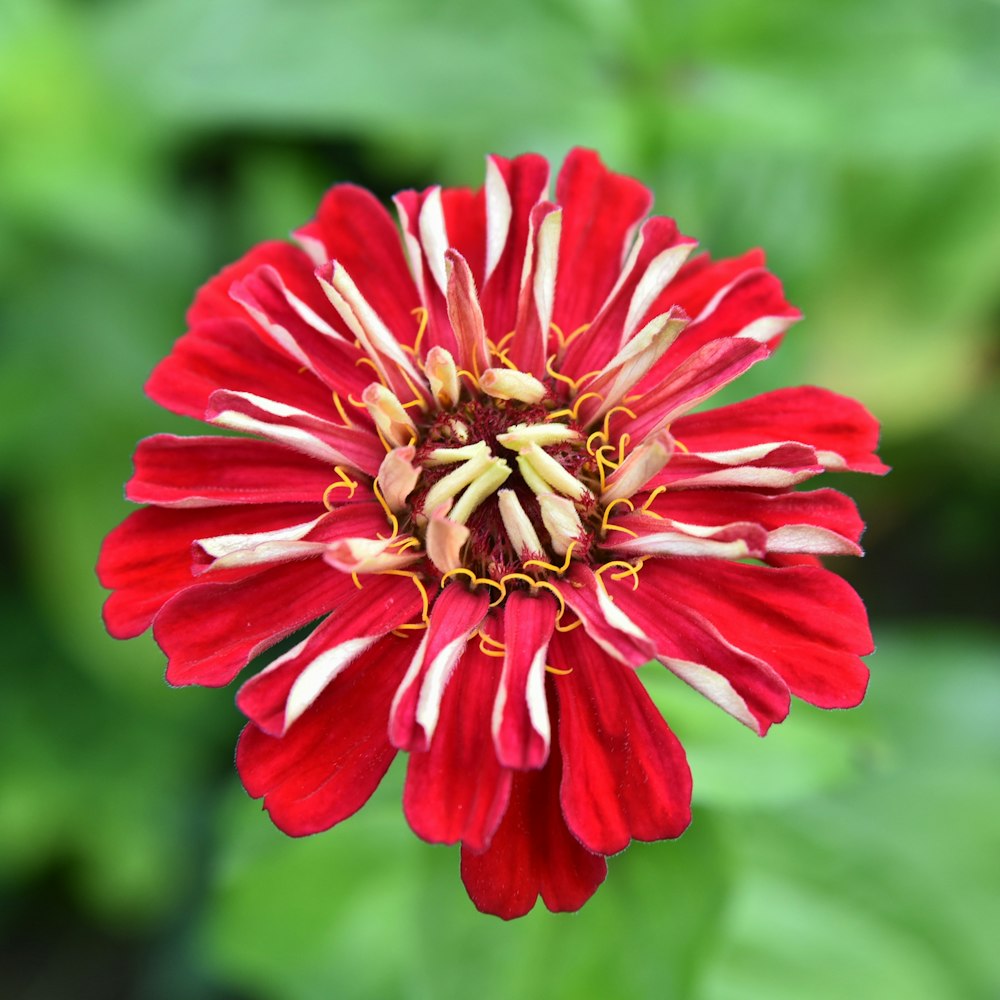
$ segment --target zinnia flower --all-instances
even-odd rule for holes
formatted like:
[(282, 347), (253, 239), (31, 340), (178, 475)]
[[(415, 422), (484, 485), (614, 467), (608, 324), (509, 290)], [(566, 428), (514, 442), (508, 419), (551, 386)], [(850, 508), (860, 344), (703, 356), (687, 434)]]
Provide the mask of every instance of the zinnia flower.
[(827, 469), (879, 472), (876, 422), (859, 403), (819, 388), (785, 389), (707, 411), (694, 408), (768, 355), (798, 316), (758, 252), (713, 262), (666, 217), (644, 218), (652, 197), (637, 181), (608, 171), (594, 153), (577, 149), (567, 157), (548, 201), (549, 167), (540, 156), (489, 157), (484, 188), (405, 191), (395, 198), (403, 235), (373, 195), (347, 183), (333, 188), (294, 241), (263, 243), (207, 283), (187, 314), (190, 328), (152, 374), (146, 390), (163, 407), (253, 437), (156, 435), (139, 443), (126, 497), (144, 506), (109, 535), (99, 563), (110, 633), (129, 638), (152, 626), (173, 685), (225, 686), (263, 650), (309, 625), (301, 640), (242, 684), (236, 702), (248, 718), (235, 757), (243, 783), (283, 831), (298, 836), (329, 829), (366, 803), (399, 750), (409, 753), (402, 804), (412, 829), (426, 841), (462, 844), (461, 876), (477, 908), (509, 918), (529, 911), (539, 895), (552, 911), (580, 908), (606, 876), (605, 858), (638, 841), (678, 837), (690, 822), (691, 779), (684, 753), (635, 671), (653, 659), (760, 735), (787, 715), (791, 695), (823, 707), (852, 707), (864, 696), (871, 639), (862, 602), (817, 556), (858, 553), (862, 523), (851, 500), (830, 488), (802, 492), (795, 487)]

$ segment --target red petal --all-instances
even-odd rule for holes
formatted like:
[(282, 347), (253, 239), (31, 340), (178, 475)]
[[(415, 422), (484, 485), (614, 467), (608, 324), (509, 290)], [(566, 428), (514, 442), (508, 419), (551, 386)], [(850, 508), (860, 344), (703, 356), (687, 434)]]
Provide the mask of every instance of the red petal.
[(588, 636), (608, 654), (629, 666), (638, 666), (654, 658), (655, 650), (649, 639), (608, 597), (600, 582), (590, 568), (574, 562), (568, 572), (553, 582), (568, 606), (579, 617)]
[(543, 766), (548, 756), (550, 743), (549, 714), (545, 698), (545, 662), (556, 619), (556, 604), (549, 595), (515, 591), (509, 595), (503, 610), (504, 642), (505, 648), (503, 668), (492, 718), (493, 737), (498, 758), (507, 767), (519, 769), (536, 769)]
[(559, 788), (562, 768), (558, 744), (554, 744), (547, 764), (542, 770), (515, 773), (513, 780), (509, 805), (487, 851), (478, 854), (463, 846), (461, 862), (462, 878), (470, 898), (480, 911), (497, 915), (507, 920), (521, 916), (531, 910), (540, 894), (547, 908), (557, 913), (578, 910), (593, 894), (606, 877), (607, 869), (605, 859), (588, 851), (574, 837), (566, 826), (559, 800)]
[(858, 656), (872, 652), (873, 646), (864, 606), (852, 587), (834, 574), (819, 567), (803, 566), (776, 568), (710, 560), (650, 560), (641, 572), (642, 587), (650, 583), (652, 591), (680, 595), (686, 605), (713, 624), (725, 638), (742, 650), (766, 662), (781, 675), (794, 695), (821, 707), (851, 707), (861, 702), (867, 685), (868, 669)]
[(274, 443), (249, 439), (206, 436), (188, 437), (161, 434), (140, 441), (134, 456), (135, 473), (126, 486), (126, 498), (134, 502), (174, 507), (204, 507), (232, 504), (257, 504), (283, 502), (309, 502), (319, 504), (327, 488), (334, 479), (329, 465)]
[(814, 447), (822, 464), (828, 468), (877, 473), (888, 471), (874, 453), (878, 445), (879, 425), (873, 416), (857, 401), (830, 391), (814, 387), (798, 387), (777, 390), (734, 404), (686, 416), (676, 421), (671, 430), (692, 451), (713, 451), (766, 442), (800, 442)]
[[(816, 452), (809, 446), (797, 444), (778, 443), (761, 445), (727, 452), (713, 452), (702, 454), (675, 451), (667, 465), (645, 485), (650, 489), (665, 485), (670, 491), (704, 487), (737, 487), (766, 490), (784, 490), (823, 472), (823, 467), (818, 463)], [(686, 443), (677, 438), (679, 446)]]
[(787, 685), (768, 664), (738, 649), (724, 639), (712, 625), (682, 605), (683, 594), (674, 599), (665, 594), (654, 603), (650, 602), (648, 587), (654, 583), (647, 578), (644, 566), (638, 591), (634, 592), (626, 581), (610, 584), (615, 600), (644, 630), (655, 644), (657, 658), (669, 669), (711, 700), (763, 737), (771, 724), (782, 721), (789, 711), (790, 699)]
[(207, 321), (229, 318), (246, 319), (246, 314), (243, 308), (230, 297), (230, 289), (234, 282), (264, 265), (278, 265), (289, 279), (298, 282), (308, 278), (314, 267), (306, 253), (282, 241), (267, 241), (254, 247), (238, 260), (222, 269), (200, 288), (186, 315), (187, 326), (192, 327)]
[(708, 254), (704, 253), (690, 259), (683, 265), (675, 278), (661, 294), (650, 311), (651, 316), (678, 304), (689, 316), (697, 317), (715, 296), (744, 272), (764, 267), (766, 257), (761, 249), (753, 249), (738, 257), (713, 261)]
[(374, 575), (365, 579), (364, 586), (336, 607), (317, 629), (300, 645), (243, 684), (236, 696), (237, 706), (259, 728), (270, 735), (279, 736), (308, 709), (324, 688), (354, 660), (366, 656), (369, 648), (389, 631), (418, 617), (422, 606), (422, 595), (408, 580), (394, 575)]
[[(748, 339), (734, 337), (714, 341), (702, 347), (673, 370), (665, 366), (666, 355), (655, 365), (646, 379), (655, 379), (655, 384), (641, 399), (629, 404), (636, 416), (632, 419), (620, 413), (613, 418), (620, 427), (618, 432), (627, 431), (634, 442), (639, 442), (649, 434), (666, 425), (732, 381), (770, 353), (767, 347)], [(677, 428), (675, 433), (691, 451), (702, 450), (689, 444)]]
[(551, 651), (555, 666), (573, 670), (554, 684), (559, 700), (559, 740), (564, 769), (560, 796), (567, 825), (586, 847), (601, 854), (613, 854), (625, 848), (631, 839), (651, 841), (679, 836), (690, 823), (691, 777), (684, 752), (633, 671), (607, 660), (595, 645), (573, 633), (557, 635)]
[(485, 655), (474, 645), (469, 645), (442, 698), (439, 721), (428, 751), (410, 753), (403, 798), (404, 812), (413, 830), (426, 841), (451, 844), (460, 841), (473, 851), (482, 851), (487, 847), (504, 814), (510, 793), (511, 771), (501, 767), (496, 755), (488, 727), (483, 724), (490, 714), (496, 693), (500, 669), (498, 661)]
[(145, 386), (147, 394), (160, 405), (174, 412), (204, 420), (210, 396), (217, 390), (226, 389), (250, 393), (314, 408), (320, 413), (334, 413), (329, 389), (311, 373), (277, 347), (266, 345), (248, 319), (234, 318), (204, 321), (198, 324), (176, 342), (170, 354), (156, 366)]
[(632, 178), (611, 172), (605, 167), (596, 152), (575, 148), (568, 155), (560, 171), (556, 186), (556, 201), (564, 210), (553, 321), (568, 335), (580, 326), (593, 320), (618, 279), (629, 246), (637, 226), (652, 204), (652, 194), (641, 184)]
[[(842, 493), (829, 489), (768, 495), (747, 490), (691, 489), (664, 493), (655, 498), (649, 506), (649, 510), (663, 517), (705, 526), (725, 524), (738, 519), (759, 524), (769, 533), (768, 546), (770, 550), (822, 552), (834, 554), (861, 553), (857, 546), (865, 526), (853, 501)], [(637, 506), (642, 504), (642, 497), (636, 497)], [(804, 545), (814, 546), (803, 550)]]
[(535, 154), (526, 154), (510, 160), (497, 156), (490, 157), (492, 167), (496, 172), (487, 184), (502, 182), (509, 204), (510, 216), (504, 228), (500, 227), (500, 214), (488, 199), (486, 207), (487, 238), (494, 246), (492, 252), (498, 256), (492, 262), (493, 270), (482, 286), (482, 304), (488, 335), (496, 342), (514, 328), (522, 279), (522, 269), (529, 236), (530, 217), (534, 208), (545, 198), (549, 182), (549, 164), (544, 158)]
[[(801, 318), (801, 312), (786, 301), (781, 283), (773, 274), (762, 268), (745, 271), (717, 293), (717, 302), (714, 298), (701, 313), (696, 315), (665, 355), (665, 364), (674, 366), (703, 345), (715, 339), (740, 335), (774, 346), (776, 339), (793, 323)], [(671, 298), (669, 287), (663, 298)]]
[(631, 265), (589, 328), (571, 341), (560, 364), (563, 373), (578, 378), (607, 364), (644, 324), (656, 314), (649, 313), (649, 307), (665, 284), (669, 282), (695, 244), (694, 240), (680, 234), (673, 219), (655, 216), (644, 223), (632, 254)]
[(167, 682), (176, 685), (196, 684), (213, 687), (228, 684), (253, 656), (257, 655), (297, 629), (323, 615), (349, 596), (354, 589), (351, 578), (330, 568), (321, 559), (278, 566), (236, 583), (201, 583), (181, 591), (164, 606), (154, 620), (154, 637), (168, 657)]
[[(102, 547), (96, 571), (102, 585), (116, 592), (108, 597), (104, 610), (105, 624), (115, 638), (130, 638), (142, 633), (162, 606), (179, 591), (194, 584), (191, 547), (195, 539), (222, 533), (283, 527), (302, 521), (302, 507), (276, 504), (245, 508), (199, 511), (148, 509), (133, 512), (107, 536)], [(220, 581), (239, 579), (257, 570), (252, 568), (221, 571)]]
[(298, 230), (294, 234), (308, 249), (316, 267), (336, 259), (352, 277), (364, 297), (400, 342), (412, 345), (418, 324), (410, 311), (420, 304), (419, 294), (407, 266), (396, 225), (383, 205), (368, 190), (349, 184), (342, 184), (329, 189), (321, 204), (315, 220)]
[(454, 669), (462, 655), (472, 632), (479, 626), (488, 611), (489, 595), (481, 591), (471, 592), (459, 583), (451, 583), (437, 596), (432, 607), (429, 626), (393, 702), (389, 731), (392, 742), (399, 748), (414, 751), (425, 751), (429, 748), (438, 719), (443, 694)]
[(525, 270), (518, 299), (517, 315), (510, 347), (510, 357), (516, 368), (543, 379), (549, 350), (550, 327), (557, 269), (558, 244), (561, 219), (558, 207), (548, 202), (540, 202), (531, 212), (529, 238)]
[(368, 427), (346, 426), (332, 422), (300, 408), (253, 394), (219, 390), (211, 395), (205, 418), (223, 427), (259, 435), (333, 465), (342, 464), (375, 477), (386, 453), (373, 430)]
[(389, 705), (410, 654), (411, 641), (388, 637), (343, 672), (327, 687), (307, 712), (280, 738), (266, 735), (251, 722), (243, 731), (236, 752), (236, 766), (250, 796), (262, 797), (273, 822), (288, 835), (303, 836), (327, 829), (356, 812), (369, 799), (397, 753), (385, 736)]

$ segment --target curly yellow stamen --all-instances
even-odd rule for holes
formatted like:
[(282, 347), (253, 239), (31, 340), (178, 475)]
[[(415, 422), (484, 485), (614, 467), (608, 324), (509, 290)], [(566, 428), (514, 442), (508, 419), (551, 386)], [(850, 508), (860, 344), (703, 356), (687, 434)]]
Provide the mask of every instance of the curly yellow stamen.
[(509, 359), (506, 349), (500, 347), (495, 353), (498, 360), (508, 368), (516, 371), (519, 370), (516, 364)]
[(356, 572), (351, 573), (352, 580), (356, 588), (360, 590), (364, 588)]
[(413, 571), (400, 569), (389, 569), (381, 571), (380, 575), (394, 575), (410, 578), (420, 592), (423, 606), (422, 613), (423, 621), (429, 625), (430, 621), (429, 615), (430, 603), (429, 596), (426, 588), (420, 578)]
[(397, 370), (406, 383), (411, 392), (413, 393), (414, 399), (407, 403), (403, 404), (404, 409), (417, 403), (423, 411), (427, 409), (427, 404), (423, 393), (415, 384), (405, 369), (401, 366), (397, 366)]
[(578, 385), (578, 381), (555, 371), (553, 367), (553, 363), (557, 355), (550, 355), (546, 362), (545, 368), (547, 372), (551, 377), (568, 385), (575, 392)]
[(363, 364), (369, 365), (375, 373), (378, 380), (385, 388), (389, 388), (381, 371), (372, 359), (368, 357), (361, 357), (356, 360), (355, 365), (356, 366)]
[(582, 403), (588, 398), (594, 397), (603, 400), (602, 396), (595, 392), (587, 392), (578, 397), (571, 408), (554, 411), (549, 413), (546, 417), (548, 421), (560, 416), (568, 415), (574, 420), (578, 420), (579, 409)]
[(634, 577), (633, 591), (637, 590), (639, 582), (638, 571), (642, 564), (641, 560), (638, 565), (634, 565), (623, 560), (614, 560), (606, 563), (599, 567), (595, 572), (595, 576), (607, 596), (607, 589), (602, 578), (604, 572), (614, 567), (622, 567), (625, 571), (619, 575), (612, 575), (612, 579), (618, 580), (630, 575)]
[(571, 674), (573, 672), (573, 668), (562, 669), (556, 668), (546, 663), (545, 670), (548, 672), (557, 675), (563, 676)]
[(662, 519), (661, 515), (657, 514), (650, 510), (650, 506), (659, 495), (667, 490), (666, 486), (661, 485), (653, 489), (644, 504), (639, 508), (640, 512), (648, 514), (651, 516)]
[(516, 331), (510, 331), (498, 340), (495, 345), (491, 345), (495, 353), (499, 354), (500, 351), (504, 349), (505, 345), (514, 337)]
[(353, 422), (349, 419), (343, 406), (343, 402), (335, 391), (333, 394), (333, 401), (334, 405), (346, 426), (350, 427), (354, 426)]
[(559, 350), (561, 351), (565, 348), (566, 342), (566, 335), (558, 324), (550, 321), (550, 330), (555, 333), (559, 343)]
[(603, 431), (598, 430), (591, 433), (586, 440), (585, 447), (587, 451), (592, 457), (596, 457), (595, 451), (593, 449), (591, 443), (594, 438), (603, 438)]
[(420, 345), (429, 320), (429, 312), (425, 307), (419, 306), (409, 311), (411, 315), (419, 317), (419, 325), (412, 349), (415, 355), (419, 356)]
[(559, 624), (557, 618), (557, 622), (555, 626), (556, 631), (565, 633), (574, 630), (582, 625), (582, 620), (578, 617), (569, 625), (564, 627)]
[[(440, 580), (440, 585), (443, 587), (446, 581), (453, 576), (463, 575), (468, 577), (472, 585), (484, 585), (495, 588), (500, 591), (500, 596), (496, 603), (500, 603), (506, 595), (502, 585), (496, 581), (487, 578), (479, 577), (471, 570), (465, 567), (457, 567), (445, 573)], [(497, 606), (494, 602), (490, 606)]]
[(332, 483), (326, 488), (323, 494), (322, 501), (328, 511), (332, 511), (333, 508), (329, 500), (329, 496), (332, 491), (338, 488), (347, 488), (351, 491), (347, 498), (348, 500), (352, 499), (359, 485), (357, 481), (350, 479), (342, 466), (335, 466), (334, 471), (340, 476), (340, 480)]
[(616, 412), (623, 412), (627, 414), (633, 419), (637, 419), (637, 415), (628, 407), (624, 405), (617, 405), (609, 410), (605, 415), (603, 425), (604, 436), (608, 440), (610, 440), (609, 420)]
[(507, 573), (501, 579), (502, 596), (490, 606), (496, 606), (507, 597), (506, 580), (520, 580), (526, 582), (533, 589), (545, 588), (551, 591), (559, 603), (560, 609), (556, 621), (560, 621), (566, 613), (567, 609), (563, 596), (555, 586), (548, 580), (537, 580), (523, 573)]
[(583, 324), (575, 329), (567, 336), (566, 336), (563, 344), (563, 348), (568, 347), (572, 342), (572, 341), (588, 329), (592, 325), (588, 322)]
[(603, 514), (601, 528), (604, 533), (610, 528), (616, 527), (609, 524), (608, 519), (610, 514), (616, 505), (624, 503), (628, 505), (631, 511), (636, 510), (633, 502), (628, 498), (623, 497), (614, 499), (606, 506)]
[(573, 550), (577, 543), (574, 539), (568, 546), (562, 566), (558, 567), (543, 560), (533, 559), (525, 561), (522, 565), (526, 567), (531, 566), (537, 566), (558, 574), (560, 576), (568, 570), (572, 556)]
[(377, 500), (385, 513), (392, 527), (392, 533), (391, 538), (395, 538), (399, 533), (399, 523), (397, 518), (390, 508), (385, 500), (378, 482), (377, 476), (373, 481), (373, 491)]
[[(479, 635), (479, 649), (485, 655), (494, 657), (503, 658), (506, 654), (506, 646), (502, 643), (483, 632), (482, 629), (477, 629), (474, 635)], [(489, 644), (493, 648), (488, 649), (483, 645), (484, 642)]]
[(673, 440), (676, 447), (677, 447), (686, 454), (690, 454), (690, 450), (678, 439), (674, 438)]
[(465, 369), (456, 369), (457, 374), (467, 376), (470, 380), (474, 388), (478, 390), (479, 386), (478, 376), (471, 372)]
[(619, 439), (618, 452), (618, 464), (621, 465), (625, 459), (625, 450), (628, 446), (630, 442), (630, 435), (627, 433), (623, 433)]

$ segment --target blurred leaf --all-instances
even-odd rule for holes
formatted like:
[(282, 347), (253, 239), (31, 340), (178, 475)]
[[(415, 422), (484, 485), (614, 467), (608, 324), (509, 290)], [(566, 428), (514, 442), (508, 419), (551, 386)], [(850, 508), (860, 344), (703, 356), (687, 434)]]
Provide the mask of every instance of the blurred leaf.
[(674, 844), (634, 845), (611, 862), (608, 881), (578, 915), (551, 915), (539, 903), (528, 917), (508, 924), (476, 912), (459, 882), (457, 849), (424, 845), (406, 829), (398, 803), (400, 775), (398, 766), (363, 811), (333, 831), (298, 841), (284, 837), (244, 798), (231, 798), (220, 828), (222, 863), (205, 930), (208, 961), (227, 981), (279, 1000), (308, 1000), (336, 995), (344, 1000), (393, 996), (433, 997), (463, 995), (474, 983), (476, 995), (488, 1000), (520, 995), (565, 998), (618, 995), (655, 998), (687, 995), (700, 974), (707, 944), (713, 939), (726, 889), (726, 864), (719, 856), (711, 815), (701, 814), (695, 828)]

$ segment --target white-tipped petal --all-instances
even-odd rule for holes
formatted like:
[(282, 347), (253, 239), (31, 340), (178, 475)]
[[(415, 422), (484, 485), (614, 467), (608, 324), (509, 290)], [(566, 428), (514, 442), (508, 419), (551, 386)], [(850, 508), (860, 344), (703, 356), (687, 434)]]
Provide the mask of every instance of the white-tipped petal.
[(502, 520), (513, 549), (521, 557), (541, 559), (545, 554), (536, 532), (514, 491), (510, 489), (500, 489), (498, 495), (498, 505)]
[(406, 499), (415, 487), (420, 475), (420, 469), (412, 464), (415, 456), (415, 448), (411, 445), (395, 448), (387, 454), (381, 465), (377, 476), (379, 487), (388, 507), (395, 513), (404, 509)]
[(452, 406), (458, 401), (461, 389), (457, 367), (453, 357), (449, 351), (436, 345), (429, 350), (424, 366), (433, 396), (440, 406), (444, 408)]
[(379, 383), (371, 383), (362, 394), (362, 399), (377, 426), (389, 444), (398, 447), (410, 444), (417, 438), (415, 426), (406, 410), (395, 395), (388, 389)]
[(544, 384), (532, 375), (506, 368), (487, 368), (480, 376), (479, 383), (482, 390), (493, 398), (504, 400), (515, 400), (529, 404), (539, 403), (549, 393)]
[(550, 493), (538, 496), (543, 523), (550, 536), (553, 550), (559, 555), (564, 555), (572, 543), (578, 539), (582, 532), (582, 524), (572, 500)]
[(442, 575), (463, 566), (461, 551), (469, 536), (469, 530), (463, 525), (447, 517), (447, 506), (442, 506), (433, 512), (426, 529), (425, 544), (428, 557)]
[(323, 557), (326, 562), (343, 572), (350, 573), (379, 573), (404, 567), (423, 557), (423, 552), (413, 547), (398, 551), (399, 538), (393, 539), (348, 538), (333, 542), (328, 545)]
[(600, 498), (601, 502), (605, 504), (617, 499), (630, 497), (639, 490), (662, 469), (667, 465), (673, 452), (673, 439), (668, 431), (660, 431), (632, 450), (622, 463), (606, 479), (605, 489)]

